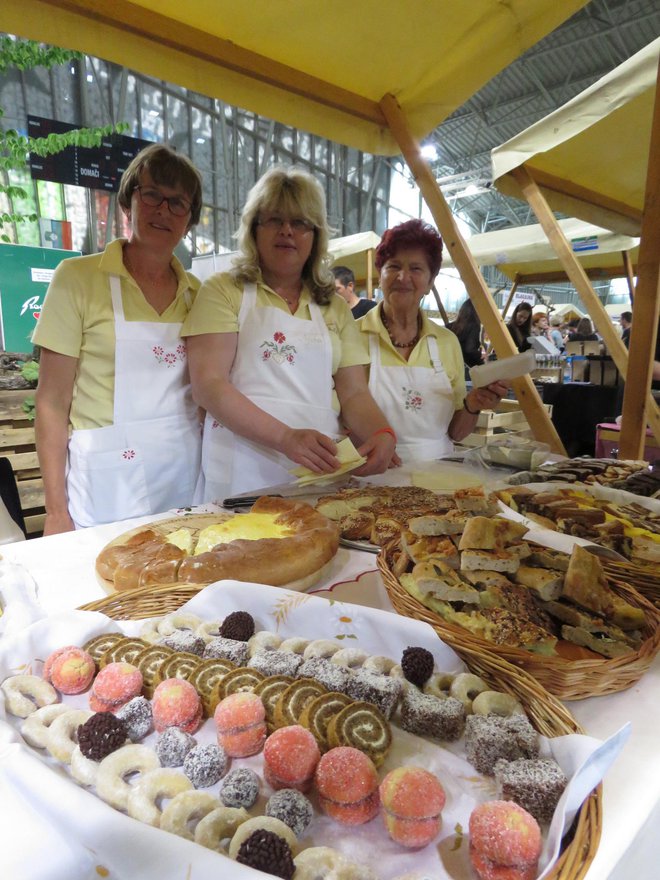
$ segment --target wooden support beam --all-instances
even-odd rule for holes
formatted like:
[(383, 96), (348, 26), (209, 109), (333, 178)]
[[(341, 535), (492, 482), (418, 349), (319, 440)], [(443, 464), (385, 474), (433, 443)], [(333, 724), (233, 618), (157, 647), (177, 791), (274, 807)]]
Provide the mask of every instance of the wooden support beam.
[(445, 325), (449, 324), (448, 316), (440, 297), (439, 293), (434, 283), (432, 289), (437, 306), (443, 321)]
[(374, 248), (369, 248), (366, 253), (367, 265), (366, 279), (367, 281), (367, 298), (371, 300), (373, 297), (373, 291), (374, 287), (373, 280), (373, 269), (372, 271)]
[[(621, 375), (626, 379), (628, 371), (628, 353), (576, 256), (533, 176), (525, 165), (521, 165), (511, 172), (542, 227), (559, 260), (602, 338)], [(650, 379), (644, 387), (648, 404), (648, 417), (654, 434), (660, 443), (660, 412), (649, 391)], [(645, 422), (642, 409), (637, 423), (632, 429), (635, 433), (635, 442), (643, 445), (645, 433)], [(642, 377), (634, 372), (635, 383)]]
[(628, 251), (622, 251), (622, 256), (624, 272), (627, 281), (631, 305), (634, 300), (634, 279), (636, 272), (635, 268), (634, 268)]
[[(500, 358), (518, 354), (517, 349), (504, 323), (487, 286), (460, 232), (449, 207), (428, 164), (422, 157), (419, 144), (412, 134), (406, 118), (395, 97), (389, 93), (380, 100), (380, 107), (428, 206), (447, 248), (481, 320)], [(535, 437), (549, 445), (553, 452), (566, 454), (560, 438), (529, 375), (511, 382), (517, 398)]]
[(502, 320), (504, 321), (516, 290), (519, 285), (520, 275), (517, 273), (513, 281), (512, 286), (502, 311)]
[(639, 459), (643, 458), (645, 427), (648, 420), (656, 438), (660, 443), (660, 435), (653, 416), (659, 412), (650, 391), (660, 307), (660, 250), (658, 246), (660, 231), (660, 71), (659, 66), (656, 88), (647, 171), (641, 238), (639, 252), (637, 284), (633, 302), (633, 320), (630, 339), (628, 380), (625, 385), (619, 452), (621, 458)]

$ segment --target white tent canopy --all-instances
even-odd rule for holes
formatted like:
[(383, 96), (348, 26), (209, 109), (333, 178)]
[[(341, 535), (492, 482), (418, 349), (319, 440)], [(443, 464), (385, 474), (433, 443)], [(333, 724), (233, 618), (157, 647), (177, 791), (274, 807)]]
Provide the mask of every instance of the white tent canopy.
[[(626, 379), (620, 448), (621, 457), (640, 458), (644, 447), (644, 426), (648, 422), (660, 443), (660, 410), (650, 391), (660, 307), (660, 253), (657, 243), (660, 236), (660, 104), (657, 93), (660, 37), (569, 102), (492, 152), (493, 176), (499, 191), (528, 200), (564, 269), (603, 338), (619, 370)], [(640, 235), (638, 264), (635, 274), (630, 263), (626, 270), (632, 295), (634, 273), (636, 277), (629, 356), (552, 211), (564, 212), (625, 234)]]
[[(555, 252), (541, 226), (535, 225), (505, 229), (473, 236), (467, 242), (469, 249), (478, 266), (494, 265), (510, 277), (561, 268)], [(559, 220), (559, 225), (572, 246), (573, 251), (585, 267), (599, 267), (622, 265), (621, 251), (629, 251), (638, 245), (638, 239), (612, 232), (577, 219)], [(454, 267), (449, 255), (443, 262), (443, 269)]]

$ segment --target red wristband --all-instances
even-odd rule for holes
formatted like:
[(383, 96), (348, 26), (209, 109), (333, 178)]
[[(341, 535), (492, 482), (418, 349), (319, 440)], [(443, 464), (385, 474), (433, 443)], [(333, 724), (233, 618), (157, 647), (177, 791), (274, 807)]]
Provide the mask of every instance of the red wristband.
[(387, 426), (379, 429), (375, 431), (372, 435), (374, 437), (381, 434), (390, 434), (393, 438), (396, 444), (397, 440), (396, 435), (394, 431), (391, 427)]

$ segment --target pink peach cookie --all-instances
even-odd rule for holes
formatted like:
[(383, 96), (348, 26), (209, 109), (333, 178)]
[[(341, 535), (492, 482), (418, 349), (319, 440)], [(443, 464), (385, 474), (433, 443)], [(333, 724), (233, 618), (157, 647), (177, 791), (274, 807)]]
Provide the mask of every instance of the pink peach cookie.
[(324, 754), (318, 763), (315, 775), (315, 782), (319, 795), (319, 802), (322, 809), (330, 818), (347, 825), (363, 824), (374, 818), (379, 809), (378, 776), (374, 764), (366, 754), (352, 747), (336, 747)]
[(469, 823), (470, 839), (470, 858), (474, 868), (481, 880), (527, 880), (536, 876), (542, 845), (541, 831), (537, 822), (525, 809), (510, 801), (491, 801), (478, 805), (472, 812)]
[(256, 754), (262, 750), (266, 737), (265, 707), (259, 696), (250, 692), (237, 692), (226, 697), (218, 703), (214, 713), (214, 719), (217, 726), (217, 742), (230, 757), (245, 757)]
[(43, 676), (49, 682), (60, 692), (66, 694), (76, 694), (85, 691), (92, 683), (96, 670), (95, 662), (89, 653), (83, 649), (76, 646), (66, 646), (51, 653), (44, 663)]
[(94, 712), (105, 711), (116, 711), (127, 702), (141, 693), (143, 682), (142, 674), (134, 665), (124, 662), (114, 662), (108, 664), (100, 670), (94, 682), (90, 696), (90, 707)]
[(159, 683), (154, 692), (152, 700), (152, 708), (154, 727), (157, 732), (162, 732), (169, 727), (176, 727), (186, 733), (192, 734), (199, 728), (202, 722), (202, 704), (198, 693), (191, 683), (185, 680), (176, 678), (170, 678)]
[(264, 779), (276, 790), (287, 788), (306, 793), (311, 787), (315, 770), (320, 758), (320, 750), (312, 733), (300, 725), (292, 725), (277, 729), (267, 739), (264, 746)]
[(441, 813), (447, 797), (438, 778), (423, 768), (412, 766), (398, 767), (389, 773), (381, 783), (379, 791), (384, 812), (383, 817), (387, 832), (394, 841), (406, 847), (415, 848), (426, 846), (436, 837), (442, 824)]

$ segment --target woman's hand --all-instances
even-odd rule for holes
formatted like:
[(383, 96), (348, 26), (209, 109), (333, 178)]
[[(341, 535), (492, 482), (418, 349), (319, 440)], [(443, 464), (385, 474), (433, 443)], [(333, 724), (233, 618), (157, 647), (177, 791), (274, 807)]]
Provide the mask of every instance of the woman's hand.
[(486, 409), (495, 409), (506, 394), (508, 390), (508, 384), (502, 381), (497, 381), (480, 388), (473, 388), (466, 397), (466, 400), (469, 411), (476, 413)]
[(290, 459), (298, 464), (309, 468), (316, 473), (330, 473), (340, 467), (340, 463), (336, 456), (337, 447), (335, 442), (327, 436), (313, 429), (298, 429), (286, 428), (280, 446), (280, 451)]
[(352, 472), (355, 476), (363, 476), (385, 472), (389, 468), (398, 466), (402, 463), (395, 450), (396, 441), (391, 433), (378, 432), (370, 437), (367, 441), (358, 447), (358, 453), (367, 458), (367, 462)]

